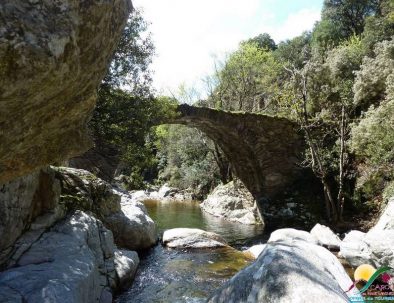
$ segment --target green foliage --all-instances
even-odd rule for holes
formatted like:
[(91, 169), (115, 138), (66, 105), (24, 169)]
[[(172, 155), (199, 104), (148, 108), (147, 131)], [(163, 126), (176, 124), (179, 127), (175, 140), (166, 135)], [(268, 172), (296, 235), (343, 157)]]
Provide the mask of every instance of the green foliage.
[[(352, 148), (362, 163), (359, 167), (360, 177), (358, 181), (358, 190), (367, 200), (380, 195), (383, 192), (384, 201), (392, 191), (392, 183), (394, 179), (394, 86), (394, 72), (391, 68), (391, 73), (387, 75), (385, 81), (377, 81), (378, 85), (371, 86), (369, 89), (377, 89), (381, 90), (380, 94), (384, 100), (378, 99), (378, 105), (372, 105), (364, 115), (359, 123), (354, 125), (352, 131)], [(388, 61), (387, 57), (381, 55), (385, 53), (387, 49), (383, 48), (379, 51), (383, 52), (374, 59), (380, 62), (377, 66), (382, 66), (384, 62)], [(372, 68), (373, 60), (368, 60), (368, 64), (362, 67), (368, 69)], [(384, 76), (389, 71), (382, 70), (382, 73), (375, 73), (379, 77)], [(360, 79), (358, 79), (357, 86), (361, 84)], [(386, 45), (386, 42), (379, 45)], [(363, 75), (368, 75), (364, 71)]]
[(384, 189), (383, 194), (383, 202), (386, 204), (390, 198), (394, 197), (394, 181), (392, 181), (388, 183)]
[(311, 44), (310, 46), (311, 38), (311, 34), (306, 32), (301, 35), (290, 40), (279, 43), (278, 48), (274, 53), (275, 58), (282, 64), (286, 66), (290, 66), (298, 69), (302, 68), (311, 57)]
[[(130, 93), (119, 89), (104, 89), (99, 91), (99, 101), (95, 110), (90, 124), (94, 132), (95, 137), (101, 139), (99, 141), (116, 147), (120, 153), (121, 160), (123, 163), (123, 174), (134, 174), (133, 180), (139, 179), (135, 175), (141, 174), (145, 171), (152, 170), (156, 164), (152, 143), (154, 134), (151, 130), (152, 126), (156, 125), (174, 116), (177, 104), (172, 100), (168, 98), (146, 98), (136, 97)], [(140, 184), (139, 180), (136, 184)]]
[(362, 36), (363, 38), (362, 40), (364, 48), (365, 53), (371, 56), (373, 55), (373, 50), (377, 43), (386, 40), (390, 40), (394, 35), (394, 8), (392, 14), (383, 17), (377, 16), (372, 16), (366, 19), (366, 25)]
[(344, 38), (340, 29), (338, 25), (334, 21), (325, 19), (321, 21), (316, 24), (312, 34), (311, 44), (313, 48), (317, 50), (321, 55), (327, 50), (332, 48), (338, 45), (340, 41)]
[(364, 28), (365, 23), (365, 19), (369, 16), (374, 15), (379, 9), (379, 1), (375, 0), (325, 0), (323, 6), (322, 16), (322, 20), (328, 20), (337, 25), (341, 32), (341, 37), (349, 37), (354, 34), (358, 35), (362, 33)]
[(149, 95), (151, 82), (151, 72), (149, 68), (155, 50), (148, 28), (148, 24), (144, 19), (140, 11), (135, 9), (130, 15), (110, 65), (109, 70), (102, 83), (102, 88), (106, 87), (119, 88), (127, 88), (127, 90), (133, 92), (134, 95), (145, 96)]
[[(325, 187), (329, 187), (339, 205), (343, 195), (349, 201), (353, 201), (354, 187), (356, 173), (354, 169), (358, 164), (358, 188), (361, 196), (371, 200), (381, 195), (384, 188), (389, 192), (393, 185), (387, 186), (394, 178), (393, 132), (394, 118), (394, 45), (391, 39), (394, 35), (393, 0), (325, 0), (321, 21), (317, 23), (314, 29), (290, 40), (276, 44), (268, 34), (262, 34), (240, 43), (239, 48), (228, 56), (224, 62), (216, 65), (216, 74), (206, 78), (209, 95), (208, 100), (199, 100), (198, 105), (236, 111), (261, 112), (284, 116), (299, 122), (308, 140), (309, 147), (305, 152), (304, 164), (312, 168)], [(217, 146), (198, 130), (174, 125), (153, 126), (164, 122), (175, 115), (176, 102), (169, 98), (152, 98), (150, 89), (151, 77), (149, 67), (154, 49), (147, 30), (147, 24), (138, 11), (130, 19), (109, 71), (99, 91), (99, 102), (91, 123), (96, 136), (121, 150), (123, 172), (130, 176), (132, 187), (141, 187), (147, 179), (152, 179), (158, 172), (159, 180), (180, 188), (191, 188), (205, 194), (218, 183), (222, 175), (217, 162)], [(176, 98), (183, 102), (190, 103), (199, 98), (197, 90), (181, 86)], [(321, 164), (318, 169), (317, 158)]]
[(367, 158), (369, 162), (375, 165), (388, 164), (394, 162), (394, 99), (385, 101), (377, 108), (371, 107), (357, 126), (354, 127), (352, 131), (352, 146), (357, 155)]
[(263, 33), (265, 34), (261, 34), (253, 38), (247, 40), (241, 43), (242, 44), (253, 44), (262, 49), (268, 51), (274, 51), (277, 47), (276, 43), (275, 42), (268, 33)]
[(363, 49), (362, 45), (361, 40), (358, 36), (352, 36), (349, 40), (342, 42), (339, 46), (332, 50), (327, 53), (327, 63), (331, 72), (331, 75), (335, 80), (340, 81), (347, 79), (349, 80), (353, 80), (355, 76), (355, 71), (359, 70), (362, 61), (363, 55)]
[(118, 151), (120, 163), (118, 173), (129, 175), (128, 185), (130, 189), (143, 187), (143, 181), (153, 179), (157, 173), (157, 162), (154, 145), (155, 137), (153, 126), (173, 117), (177, 103), (169, 98), (154, 98), (151, 93), (151, 73), (149, 68), (154, 51), (154, 47), (148, 32), (148, 25), (143, 18), (140, 11), (134, 10), (129, 19), (125, 28), (119, 44), (116, 50), (108, 72), (99, 88), (97, 105), (90, 122), (96, 142), (100, 144), (112, 146)]
[(260, 108), (260, 101), (262, 100), (260, 79), (263, 77), (265, 65), (272, 61), (272, 54), (264, 49), (260, 48), (256, 43), (242, 43), (237, 51), (231, 54), (227, 59), (222, 68), (218, 73), (218, 84), (214, 92), (210, 97), (210, 101), (215, 107), (228, 110), (235, 110), (254, 111)]
[(208, 193), (213, 187), (219, 183), (219, 171), (212, 152), (213, 144), (211, 140), (198, 130), (179, 125), (162, 125), (156, 128), (156, 134), (157, 140), (156, 145), (159, 151), (158, 155), (159, 161), (159, 181), (168, 182), (172, 186), (184, 189), (192, 189), (202, 197)]
[(393, 73), (394, 67), (394, 40), (389, 41), (385, 41), (378, 43), (375, 47), (375, 52), (374, 57), (364, 57), (360, 71), (357, 72), (354, 87), (355, 98), (354, 99), (355, 104), (363, 110), (367, 110), (370, 105), (377, 105), (379, 101), (384, 99), (385, 95), (386, 87), (388, 83), (389, 75)]

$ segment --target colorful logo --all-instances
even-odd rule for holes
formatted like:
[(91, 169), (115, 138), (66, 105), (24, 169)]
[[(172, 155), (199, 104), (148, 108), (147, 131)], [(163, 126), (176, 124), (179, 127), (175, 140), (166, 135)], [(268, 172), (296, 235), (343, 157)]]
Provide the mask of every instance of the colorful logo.
[(350, 296), (350, 302), (354, 303), (359, 302), (394, 302), (394, 276), (391, 276), (389, 273), (393, 268), (386, 266), (381, 267), (378, 269), (376, 269), (372, 266), (368, 264), (362, 264), (355, 270), (354, 275), (354, 282), (351, 286), (347, 291), (347, 293), (351, 292), (356, 286), (362, 295), (363, 296)]

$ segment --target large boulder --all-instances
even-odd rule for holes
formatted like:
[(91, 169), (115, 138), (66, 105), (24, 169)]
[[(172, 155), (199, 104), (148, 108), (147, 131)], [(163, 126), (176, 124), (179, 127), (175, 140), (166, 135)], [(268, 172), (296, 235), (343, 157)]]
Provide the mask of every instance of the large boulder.
[[(325, 248), (309, 242), (294, 239), (294, 241), (281, 241), (268, 244), (254, 263), (241, 271), (231, 279), (208, 300), (209, 303), (256, 303), (260, 302), (271, 303), (288, 303), (292, 302), (305, 303), (316, 302), (333, 303), (350, 302), (345, 292), (353, 283), (338, 260)], [(358, 295), (355, 290), (349, 295)]]
[(146, 208), (142, 203), (137, 201), (127, 192), (113, 189), (111, 185), (87, 171), (80, 169), (62, 167), (57, 169), (58, 173), (58, 177), (61, 181), (62, 193), (61, 202), (66, 205), (70, 209), (81, 209), (87, 211), (93, 211), (95, 214), (113, 233), (116, 244), (121, 247), (133, 250), (137, 250), (149, 248), (155, 244), (157, 239), (156, 226), (154, 222), (148, 215)]
[(124, 192), (114, 191), (121, 196), (121, 211), (112, 214), (112, 215), (105, 217), (104, 221), (107, 227), (113, 231), (114, 235), (115, 241), (119, 246), (134, 250), (145, 249), (154, 245), (157, 241), (157, 232), (155, 223), (149, 216), (145, 207), (141, 202), (133, 200), (129, 194)]
[(268, 243), (273, 242), (288, 241), (286, 242), (299, 241), (303, 241), (308, 242), (314, 244), (318, 244), (318, 242), (316, 238), (308, 232), (291, 228), (282, 228), (284, 229), (279, 229), (272, 232), (269, 239), (268, 238)]
[(328, 227), (317, 223), (312, 229), (310, 232), (312, 236), (314, 236), (317, 240), (319, 245), (325, 246), (329, 248), (330, 249), (339, 249), (341, 242), (340, 238)]
[(82, 210), (86, 212), (93, 212), (95, 216), (103, 222), (105, 226), (113, 231), (115, 240), (118, 246), (133, 250), (144, 249), (153, 245), (157, 238), (155, 224), (148, 215), (144, 205), (136, 201), (126, 192), (114, 191), (111, 185), (85, 170), (62, 167), (50, 167), (7, 183), (0, 187), (0, 234), (0, 269), (14, 265), (16, 261), (44, 232), (58, 221), (65, 217), (68, 212), (76, 210)]
[(164, 231), (162, 240), (164, 245), (171, 248), (211, 248), (224, 247), (228, 246), (227, 242), (223, 238), (217, 234), (199, 229), (189, 228), (175, 228)]
[(76, 209), (94, 212), (98, 218), (104, 221), (106, 217), (114, 213), (122, 211), (120, 203), (121, 199), (119, 195), (113, 192), (112, 186), (108, 183), (85, 170), (66, 167), (55, 167), (56, 177), (60, 181), (61, 187), (61, 196), (60, 203), (65, 205), (69, 209)]
[(163, 184), (160, 188), (156, 189), (150, 189), (144, 192), (146, 196), (147, 197), (142, 199), (142, 200), (147, 199), (154, 200), (158, 200), (162, 202), (171, 202), (175, 201), (178, 202), (182, 201), (185, 202), (189, 202), (194, 200), (194, 194), (189, 190), (181, 190), (177, 188), (171, 187), (167, 184)]
[(371, 256), (371, 252), (368, 246), (364, 241), (365, 235), (367, 235), (363, 232), (355, 230), (352, 230), (346, 234), (340, 246), (340, 251), (339, 255), (341, 258), (345, 258), (348, 263), (355, 268), (362, 264), (369, 263), (370, 258)]
[(371, 229), (371, 232), (375, 231), (384, 230), (394, 230), (394, 197), (392, 197), (388, 202), (378, 221), (375, 226)]
[(346, 259), (352, 267), (356, 267), (362, 264), (369, 263), (377, 268), (381, 266), (389, 266), (394, 268), (394, 206), (394, 199), (390, 199), (390, 200), (376, 225), (369, 231), (365, 233), (358, 231), (352, 231), (345, 236), (340, 246), (340, 256)]
[[(108, 303), (112, 302), (111, 289), (116, 288), (124, 279), (125, 267), (137, 261), (133, 253), (118, 251), (114, 244), (112, 234), (101, 222), (90, 215), (81, 211), (76, 211), (63, 221), (57, 224), (39, 238), (19, 259), (14, 267), (0, 273), (0, 302), (25, 302), (30, 303), (43, 302), (86, 303), (93, 302)], [(136, 270), (127, 270), (132, 275)]]
[(230, 221), (246, 224), (263, 224), (256, 205), (256, 201), (250, 193), (241, 182), (232, 181), (224, 185), (217, 186), (214, 190), (200, 205), (202, 210), (215, 216), (223, 218)]
[(138, 254), (134, 251), (124, 250), (115, 250), (114, 255), (115, 269), (118, 280), (119, 288), (126, 288), (130, 283), (135, 274), (139, 264), (139, 259)]
[(91, 145), (86, 126), (96, 102), (96, 90), (106, 71), (112, 55), (132, 7), (129, 0), (100, 1), (92, 0), (76, 1), (72, 0), (48, 1), (3, 0), (0, 4), (0, 101), (0, 184), (27, 174), (48, 164), (59, 162), (84, 151)]

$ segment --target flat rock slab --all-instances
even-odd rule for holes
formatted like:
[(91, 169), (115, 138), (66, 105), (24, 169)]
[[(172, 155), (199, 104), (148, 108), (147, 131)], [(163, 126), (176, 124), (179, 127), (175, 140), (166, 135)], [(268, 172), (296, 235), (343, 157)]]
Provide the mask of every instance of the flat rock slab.
[(228, 246), (227, 242), (223, 238), (217, 234), (199, 229), (187, 228), (173, 228), (175, 229), (166, 230), (163, 235), (163, 244), (171, 248), (211, 248), (224, 247)]

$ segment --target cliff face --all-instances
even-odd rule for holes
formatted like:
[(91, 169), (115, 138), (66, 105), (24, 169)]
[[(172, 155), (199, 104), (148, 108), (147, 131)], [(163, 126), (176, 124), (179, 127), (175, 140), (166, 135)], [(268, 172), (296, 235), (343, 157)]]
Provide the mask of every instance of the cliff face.
[(5, 0), (0, 2), (0, 184), (30, 173), (40, 167), (58, 162), (81, 153), (91, 146), (91, 141), (87, 135), (86, 124), (95, 105), (96, 99), (96, 90), (107, 69), (113, 51), (116, 46), (132, 6), (130, 0), (78, 0), (43, 1)]

